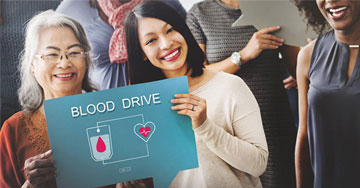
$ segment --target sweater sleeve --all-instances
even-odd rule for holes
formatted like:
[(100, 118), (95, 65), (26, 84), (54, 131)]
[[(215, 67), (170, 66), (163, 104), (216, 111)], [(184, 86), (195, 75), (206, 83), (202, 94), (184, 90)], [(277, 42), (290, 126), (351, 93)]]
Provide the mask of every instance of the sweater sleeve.
[(242, 91), (233, 90), (235, 94), (230, 101), (233, 105), (230, 110), (233, 115), (232, 121), (233, 135), (228, 132), (222, 127), (216, 124), (215, 122), (208, 119), (199, 127), (193, 130), (203, 140), (211, 151), (230, 165), (237, 169), (256, 177), (260, 176), (265, 170), (267, 165), (268, 153), (266, 140), (264, 132), (259, 108), (255, 98), (248, 87), (243, 85)]
[(15, 132), (10, 125), (11, 124), (8, 119), (3, 125), (0, 134), (0, 166), (1, 164), (0, 173), (0, 187), (3, 188), (10, 188), (21, 187), (21, 182), (23, 182), (22, 174), (20, 169), (18, 165), (17, 164), (17, 160), (15, 148), (14, 143), (16, 136)]

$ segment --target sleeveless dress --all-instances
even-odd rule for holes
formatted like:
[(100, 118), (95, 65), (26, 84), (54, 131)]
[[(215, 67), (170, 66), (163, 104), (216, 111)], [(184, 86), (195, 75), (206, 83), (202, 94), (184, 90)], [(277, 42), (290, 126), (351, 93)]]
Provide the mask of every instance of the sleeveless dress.
[(349, 46), (336, 41), (334, 31), (330, 31), (317, 39), (313, 52), (309, 72), (309, 77), (310, 83), (308, 93), (308, 136), (310, 148), (310, 157), (312, 166), (314, 173), (314, 187), (318, 188), (347, 187), (359, 187), (360, 151), (360, 77), (359, 70), (360, 53), (358, 54), (355, 66), (352, 75), (348, 81), (347, 74), (349, 63)]
[[(296, 130), (292, 118), (287, 96), (282, 82), (283, 74), (283, 70), (278, 55), (279, 51), (275, 50), (264, 50), (258, 57), (242, 66), (236, 74), (242, 78), (250, 88), (257, 100), (260, 107), (263, 125), (269, 149), (269, 156), (267, 169), (264, 174), (260, 177), (264, 187), (295, 187), (294, 160), (294, 151)], [(234, 52), (244, 48), (256, 30), (252, 25), (233, 27), (231, 26), (239, 17), (242, 14), (240, 9), (231, 8), (224, 5), (218, 0), (206, 0), (193, 6), (189, 11), (187, 17), (187, 23), (197, 42), (206, 45), (206, 57), (209, 64), (215, 63), (227, 58)]]

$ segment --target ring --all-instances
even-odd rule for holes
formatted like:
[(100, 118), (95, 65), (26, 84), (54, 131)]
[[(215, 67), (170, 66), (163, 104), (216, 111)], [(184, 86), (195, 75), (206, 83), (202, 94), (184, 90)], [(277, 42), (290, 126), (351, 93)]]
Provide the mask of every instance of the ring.
[(191, 111), (194, 111), (194, 107), (195, 107), (193, 104)]

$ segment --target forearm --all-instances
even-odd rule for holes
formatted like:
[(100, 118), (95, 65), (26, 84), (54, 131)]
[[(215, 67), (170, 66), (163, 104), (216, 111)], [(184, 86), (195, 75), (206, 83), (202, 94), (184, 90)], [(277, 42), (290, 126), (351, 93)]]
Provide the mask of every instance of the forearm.
[(307, 138), (303, 138), (303, 136), (298, 136), (295, 151), (295, 158), (296, 178), (296, 182), (297, 188), (304, 188), (313, 187), (313, 172), (311, 166), (310, 160), (310, 156), (308, 140)]
[[(196, 134), (204, 141), (210, 150), (230, 165), (237, 169), (257, 177), (261, 175), (265, 171), (267, 163), (268, 154), (266, 142), (264, 134), (262, 128), (261, 118), (255, 116), (258, 116), (256, 112), (253, 112), (252, 117), (247, 117), (239, 121), (237, 121), (237, 125), (233, 125), (234, 129), (238, 126), (254, 125), (255, 126), (259, 125), (260, 129), (259, 132), (245, 133), (247, 135), (240, 136), (235, 134), (235, 136), (227, 132), (221, 127), (217, 125), (213, 122), (209, 120), (206, 120), (203, 125), (195, 130)], [(263, 136), (265, 139), (258, 139), (259, 136)]]

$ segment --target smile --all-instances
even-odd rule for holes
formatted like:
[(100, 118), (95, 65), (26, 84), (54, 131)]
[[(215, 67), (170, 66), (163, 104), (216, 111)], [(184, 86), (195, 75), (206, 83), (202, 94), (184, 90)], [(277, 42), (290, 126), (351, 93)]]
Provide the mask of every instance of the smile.
[(74, 73), (71, 73), (67, 74), (55, 75), (55, 77), (62, 78), (66, 78), (71, 77), (75, 74)]
[(167, 61), (171, 61), (174, 60), (179, 57), (181, 53), (180, 52), (180, 47), (176, 49), (171, 51), (167, 54), (166, 55), (161, 57), (160, 59)]
[(333, 18), (338, 19), (342, 17), (345, 13), (345, 10), (348, 8), (346, 7), (341, 7), (337, 8), (328, 8), (327, 11)]

